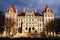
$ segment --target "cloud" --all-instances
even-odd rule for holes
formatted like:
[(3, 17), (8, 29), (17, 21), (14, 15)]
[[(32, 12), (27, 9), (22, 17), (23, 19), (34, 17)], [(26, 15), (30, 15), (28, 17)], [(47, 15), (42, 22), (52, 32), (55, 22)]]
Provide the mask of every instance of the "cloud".
[[(24, 6), (27, 10), (34, 10), (35, 7), (41, 14), (44, 9), (46, 5), (47, 4), (48, 4), (50, 8), (54, 11), (54, 13), (56, 16), (57, 18), (60, 14), (60, 0), (0, 0), (0, 9), (1, 9), (5, 11), (6, 11), (7, 7), (8, 9), (9, 7), (12, 3), (16, 6), (14, 7), (20, 11), (23, 10)], [(34, 8), (32, 8), (33, 5)]]

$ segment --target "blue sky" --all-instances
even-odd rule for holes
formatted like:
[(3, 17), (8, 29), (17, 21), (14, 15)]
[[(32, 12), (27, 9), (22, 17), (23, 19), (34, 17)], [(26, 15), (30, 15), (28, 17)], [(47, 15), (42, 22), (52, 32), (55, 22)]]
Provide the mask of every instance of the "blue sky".
[[(26, 10), (30, 11), (35, 9), (34, 8), (36, 8), (41, 14), (44, 9), (47, 3), (48, 5), (53, 11), (55, 15), (55, 17), (58, 17), (56, 18), (60, 17), (60, 0), (0, 0), (0, 10), (4, 11), (4, 13), (7, 9), (8, 8), (12, 5), (10, 4), (14, 4), (15, 8), (19, 10), (20, 11), (22, 11), (25, 6)], [(33, 6), (33, 9), (32, 7)]]

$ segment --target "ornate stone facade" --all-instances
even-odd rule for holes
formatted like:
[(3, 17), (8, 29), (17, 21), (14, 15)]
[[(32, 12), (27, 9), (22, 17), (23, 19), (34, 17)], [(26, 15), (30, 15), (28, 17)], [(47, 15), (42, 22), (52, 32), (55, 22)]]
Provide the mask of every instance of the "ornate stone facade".
[[(14, 5), (10, 5), (12, 6), (8, 9), (7, 10), (5, 14), (5, 18), (9, 18), (12, 17), (15, 21), (16, 23), (14, 27), (16, 31), (16, 33), (21, 33), (27, 32), (32, 33), (39, 33), (40, 34), (43, 30), (45, 27), (44, 27), (47, 23), (48, 22), (52, 20), (54, 20), (54, 14), (52, 10), (52, 9), (49, 8), (47, 4), (45, 8), (42, 13), (41, 15), (39, 12), (38, 13), (36, 9), (33, 11), (29, 11), (29, 12), (25, 10), (25, 7), (21, 13), (17, 13), (19, 12), (14, 8)], [(22, 31), (23, 32), (21, 32), (21, 31)]]

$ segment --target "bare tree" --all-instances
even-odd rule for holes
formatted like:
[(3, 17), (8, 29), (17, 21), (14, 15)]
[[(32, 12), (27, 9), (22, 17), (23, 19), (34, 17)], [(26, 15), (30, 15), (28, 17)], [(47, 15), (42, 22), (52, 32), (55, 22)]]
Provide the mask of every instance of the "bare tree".
[[(52, 30), (53, 34), (55, 31), (56, 35), (58, 33), (60, 33), (60, 19), (56, 19), (53, 21), (49, 21), (51, 22), (47, 23), (46, 27), (46, 31), (51, 32)], [(54, 36), (54, 34), (52, 35)]]
[(4, 15), (3, 14), (4, 12), (0, 10), (0, 34), (3, 34), (4, 30), (4, 25), (3, 27), (4, 23)]
[(13, 18), (5, 18), (5, 25), (6, 35), (10, 35), (10, 32), (12, 28), (13, 28), (12, 32), (14, 29), (14, 25), (16, 24)]

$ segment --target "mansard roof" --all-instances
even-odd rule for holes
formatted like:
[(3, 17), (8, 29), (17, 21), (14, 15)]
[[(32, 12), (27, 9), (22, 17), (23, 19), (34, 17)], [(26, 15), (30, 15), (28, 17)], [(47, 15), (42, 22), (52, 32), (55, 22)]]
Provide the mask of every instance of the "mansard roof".
[[(26, 13), (22, 12), (17, 15), (19, 16), (25, 16), (25, 14)], [(44, 16), (42, 15), (38, 12), (35, 13), (34, 11), (35, 16)]]
[(18, 16), (25, 16), (25, 13), (23, 12), (19, 13), (18, 12)]
[(44, 16), (38, 12), (37, 12), (33, 14), (35, 14), (35, 16)]

